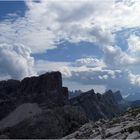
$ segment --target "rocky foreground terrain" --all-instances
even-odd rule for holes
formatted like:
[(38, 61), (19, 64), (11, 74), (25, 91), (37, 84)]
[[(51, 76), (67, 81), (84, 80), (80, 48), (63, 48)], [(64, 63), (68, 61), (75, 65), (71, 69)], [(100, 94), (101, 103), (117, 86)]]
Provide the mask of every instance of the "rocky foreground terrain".
[[(129, 136), (129, 127), (134, 127), (134, 134), (139, 135), (138, 129), (135, 130), (135, 126), (137, 128), (138, 122), (135, 118), (140, 118), (136, 115), (135, 116), (131, 115), (130, 117), (131, 112), (119, 118), (114, 118), (112, 121), (111, 119), (118, 116), (128, 108), (127, 104), (118, 91), (114, 93), (110, 90), (103, 94), (96, 93), (92, 90), (81, 94), (76, 97), (69, 99), (68, 88), (62, 86), (62, 77), (60, 72), (50, 72), (37, 77), (28, 77), (20, 81), (14, 80), (0, 81), (0, 138), (24, 139), (28, 139), (55, 138), (94, 138), (99, 138), (103, 137), (110, 138), (125, 138)], [(98, 120), (102, 119), (102, 121)], [(104, 129), (106, 130), (104, 133)]]
[(140, 139), (140, 108), (135, 108), (137, 109), (131, 109), (118, 117), (114, 117), (114, 118), (110, 120), (106, 119), (101, 119), (95, 122), (91, 121), (90, 122), (85, 124), (76, 131), (73, 133), (63, 138), (66, 139)]

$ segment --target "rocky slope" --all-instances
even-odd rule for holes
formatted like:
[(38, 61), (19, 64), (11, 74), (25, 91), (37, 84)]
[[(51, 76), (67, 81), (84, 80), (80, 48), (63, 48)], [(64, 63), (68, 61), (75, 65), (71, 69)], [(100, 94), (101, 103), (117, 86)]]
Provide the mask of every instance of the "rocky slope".
[[(12, 115), (16, 112), (15, 111), (3, 120), (0, 123), (2, 126), (0, 127), (0, 131), (1, 135), (0, 138), (3, 138), (3, 136), (14, 139), (40, 139), (53, 138), (51, 139), (57, 138), (61, 138), (77, 130), (81, 125), (86, 123), (88, 121), (87, 120), (84, 113), (77, 108), (76, 107), (68, 106), (62, 106), (64, 107), (59, 107), (52, 109), (41, 110), (41, 108), (38, 108), (38, 110), (34, 112), (32, 110), (32, 114), (31, 115), (30, 111), (24, 111), (25, 114), (26, 112), (26, 117), (25, 115), (23, 119), (23, 113), (19, 114), (22, 116), (18, 116), (18, 121), (15, 119), (17, 115), (13, 117)], [(12, 123), (8, 123), (7, 125), (7, 120), (8, 122), (12, 121)], [(20, 117), (20, 121), (19, 119)]]
[(102, 119), (96, 122), (90, 121), (92, 122), (87, 123), (80, 128), (78, 130), (71, 134), (63, 138), (66, 139), (140, 139), (140, 108), (135, 108), (137, 109), (131, 109), (125, 113), (119, 116), (120, 117), (115, 117), (111, 120), (106, 120)]

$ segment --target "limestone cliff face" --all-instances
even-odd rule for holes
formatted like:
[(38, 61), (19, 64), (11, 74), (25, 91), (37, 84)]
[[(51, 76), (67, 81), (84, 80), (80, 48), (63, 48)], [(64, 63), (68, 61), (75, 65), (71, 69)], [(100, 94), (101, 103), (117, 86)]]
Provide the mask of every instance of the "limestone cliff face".
[[(35, 102), (39, 104), (47, 103), (45, 105), (50, 108), (52, 108), (58, 106), (62, 106), (66, 104), (68, 104), (68, 90), (66, 87), (62, 87), (62, 80), (61, 73), (59, 72), (50, 72), (52, 73), (47, 73), (37, 77), (32, 77), (26, 78), (21, 81), (14, 80), (2, 81), (0, 83), (0, 111), (5, 110), (7, 110), (8, 113), (10, 108), (12, 109), (16, 106), (17, 106), (23, 103), (32, 102), (32, 103)], [(4, 116), (3, 115), (1, 116), (0, 114), (0, 118)], [(7, 107), (5, 106), (9, 106), (9, 110)]]
[(36, 102), (40, 104), (41, 103), (46, 103), (46, 107), (47, 106), (51, 108), (58, 106), (62, 106), (66, 104), (68, 104), (68, 90), (66, 87), (62, 87), (62, 80), (61, 73), (59, 72), (50, 72), (52, 73), (47, 73), (42, 75), (38, 77), (36, 77), (26, 78), (22, 80), (17, 90), (17, 94), (20, 100), (22, 100), (19, 102)]

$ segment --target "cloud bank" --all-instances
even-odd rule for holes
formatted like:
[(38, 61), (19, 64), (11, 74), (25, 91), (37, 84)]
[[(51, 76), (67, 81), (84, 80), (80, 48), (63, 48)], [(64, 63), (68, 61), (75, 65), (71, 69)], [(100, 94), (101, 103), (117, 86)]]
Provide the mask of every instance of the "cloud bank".
[[(0, 73), (1, 77), (9, 77), (19, 79), (25, 76), (37, 74), (36, 72), (40, 73), (53, 70), (60, 70), (63, 74), (64, 78), (71, 81), (76, 81), (83, 84), (104, 85), (108, 88), (119, 89), (126, 92), (132, 92), (131, 88), (139, 91), (140, 87), (140, 65), (139, 67), (140, 61), (139, 59), (140, 55), (140, 37), (139, 33), (140, 25), (140, 1), (136, 0), (107, 0), (103, 1), (99, 0), (77, 0), (79, 1), (71, 0), (41, 0), (37, 2), (30, 0), (25, 1), (27, 8), (27, 10), (24, 17), (18, 17), (13, 22), (12, 17), (2, 21), (0, 21), (0, 53), (1, 57), (0, 66)], [(73, 62), (51, 62), (47, 60), (35, 60), (34, 64), (34, 59), (30, 54), (43, 53), (47, 51), (59, 47), (57, 46), (64, 41), (75, 43), (84, 41), (97, 44), (103, 53), (103, 55), (99, 57), (92, 56), (83, 57), (78, 59)], [(126, 38), (127, 46), (125, 49), (121, 46), (117, 46), (117, 33), (128, 29), (129, 35), (126, 31)], [(19, 45), (6, 45), (8, 44), (23, 44)], [(32, 51), (28, 51), (29, 48)], [(136, 30), (129, 30), (134, 29)]]

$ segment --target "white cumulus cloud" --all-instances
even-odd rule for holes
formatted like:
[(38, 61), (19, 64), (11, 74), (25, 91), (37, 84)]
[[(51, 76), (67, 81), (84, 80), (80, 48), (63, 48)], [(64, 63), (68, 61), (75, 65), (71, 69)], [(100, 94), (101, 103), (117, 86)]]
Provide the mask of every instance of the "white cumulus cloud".
[[(139, 65), (140, 63), (139, 56), (140, 58), (140, 37), (132, 32), (128, 39), (128, 48), (124, 50), (119, 46), (116, 45), (116, 33), (124, 29), (136, 28), (140, 28), (140, 0), (77, 0), (79, 1), (71, 0), (40, 0), (40, 2), (36, 2), (32, 0), (25, 1), (27, 8), (24, 17), (17, 17), (14, 21), (7, 19), (0, 22), (0, 70), (0, 77), (5, 78), (9, 77), (18, 79), (35, 74), (34, 69), (39, 73), (54, 70), (60, 70), (65, 78), (88, 84), (104, 84), (108, 87), (124, 89), (124, 87), (137, 85), (139, 89), (139, 74), (135, 74), (135, 68), (140, 69)], [(32, 54), (46, 52), (47, 50), (56, 48), (61, 41), (64, 40), (75, 43), (83, 41), (97, 43), (104, 55), (99, 58), (92, 57), (79, 59), (74, 62), (52, 62), (45, 60), (36, 60), (34, 67), (34, 58), (29, 55)], [(14, 14), (9, 14), (9, 16), (14, 16)], [(24, 44), (22, 45), (13, 45), (14, 44)], [(11, 43), (12, 45), (6, 45)]]
[(22, 45), (16, 45), (0, 44), (0, 75), (1, 79), (9, 78), (20, 79), (24, 78), (26, 76), (34, 75), (36, 74), (33, 68), (34, 66), (34, 58), (30, 56), (30, 50), (26, 48)]

